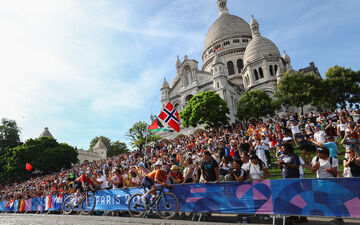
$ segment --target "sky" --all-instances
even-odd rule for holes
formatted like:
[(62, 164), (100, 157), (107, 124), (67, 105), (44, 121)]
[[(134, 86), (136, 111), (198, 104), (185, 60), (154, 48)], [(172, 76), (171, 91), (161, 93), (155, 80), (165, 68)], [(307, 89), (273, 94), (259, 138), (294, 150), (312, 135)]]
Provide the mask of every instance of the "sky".
[[(165, 76), (169, 84), (176, 74), (175, 62), (178, 54), (182, 61), (185, 55), (199, 62), (199, 70), (202, 65), (201, 56), (207, 31), (218, 16), (216, 0), (51, 0), (0, 0), (0, 117), (15, 120), (21, 129), (21, 140), (25, 141), (30, 138), (37, 138), (46, 126), (58, 141), (67, 143), (78, 148), (88, 149), (91, 139), (100, 135), (130, 144), (125, 134), (133, 124), (139, 121), (150, 123), (150, 113), (157, 114), (161, 111), (160, 98), (160, 89)], [(352, 0), (279, 0), (275, 1), (261, 0), (228, 0), (229, 12), (250, 23), (252, 13), (260, 24), (261, 35), (275, 42), (281, 53), (284, 49), (291, 58), (293, 68), (297, 70), (307, 66), (314, 61), (323, 77), (328, 68), (337, 65), (360, 70), (360, 21), (359, 17), (360, 1)]]

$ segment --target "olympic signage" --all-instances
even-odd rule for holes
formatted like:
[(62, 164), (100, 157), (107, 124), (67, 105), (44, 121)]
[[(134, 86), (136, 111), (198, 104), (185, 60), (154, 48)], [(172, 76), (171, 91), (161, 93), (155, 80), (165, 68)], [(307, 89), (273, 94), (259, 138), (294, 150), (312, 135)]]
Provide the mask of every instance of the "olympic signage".
[[(180, 211), (197, 212), (233, 213), (256, 214), (270, 214), (291, 215), (343, 217), (347, 217), (360, 218), (360, 178), (333, 178), (329, 179), (291, 179), (254, 181), (250, 182), (230, 182), (220, 183), (175, 185), (173, 192), (178, 197), (180, 204)], [(129, 198), (135, 193), (143, 192), (143, 188), (130, 188), (126, 189), (115, 189), (99, 191), (95, 194), (96, 200), (96, 204), (95, 211), (126, 211)], [(61, 210), (61, 204), (66, 196), (47, 196), (33, 199), (0, 202), (0, 211), (8, 211), (12, 212)]]

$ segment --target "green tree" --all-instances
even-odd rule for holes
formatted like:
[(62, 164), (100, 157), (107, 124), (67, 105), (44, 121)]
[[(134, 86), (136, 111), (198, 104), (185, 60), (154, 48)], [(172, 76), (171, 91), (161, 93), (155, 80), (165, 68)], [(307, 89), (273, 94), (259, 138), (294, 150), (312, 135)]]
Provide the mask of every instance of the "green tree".
[(267, 93), (261, 90), (250, 90), (252, 91), (247, 91), (239, 100), (237, 103), (237, 117), (239, 120), (243, 120), (248, 121), (250, 118), (254, 118), (258, 119), (262, 117), (271, 116), (273, 116), (278, 106), (277, 102), (272, 100)]
[(30, 163), (33, 167), (33, 170), (37, 170), (44, 174), (47, 174), (69, 168), (78, 161), (77, 156), (78, 154), (75, 148), (64, 143), (58, 143), (55, 139), (48, 137), (43, 137), (36, 139), (29, 139), (22, 145), (12, 148), (7, 149), (5, 153), (2, 157), (3, 166), (2, 167), (1, 179), (13, 179), (27, 177), (31, 175), (25, 168), (26, 163)]
[(295, 72), (290, 73), (286, 72), (278, 86), (278, 89), (274, 96), (278, 98), (279, 102), (285, 106), (288, 105), (299, 107), (301, 108), (301, 112), (303, 115), (303, 110), (304, 106), (313, 103), (315, 98), (320, 94), (319, 89), (322, 85), (322, 79), (318, 78), (311, 74), (306, 74)]
[(92, 151), (92, 148), (95, 146), (99, 139), (102, 141), (107, 149), (107, 157), (111, 157), (118, 154), (125, 153), (129, 152), (129, 149), (128, 149), (126, 144), (122, 142), (118, 141), (112, 142), (110, 138), (104, 136), (100, 136), (92, 139), (90, 143), (90, 151)]
[(100, 137), (96, 137), (91, 140), (90, 145), (90, 151), (92, 151), (92, 149), (96, 144), (99, 140), (100, 138), (101, 140), (104, 144), (105, 146), (108, 150), (111, 149), (111, 144), (112, 142), (110, 138), (103, 136), (98, 136)]
[(16, 121), (3, 118), (1, 121), (0, 128), (0, 156), (6, 149), (15, 147), (22, 144), (20, 141), (20, 129), (17, 125)]
[(129, 149), (128, 149), (126, 144), (122, 142), (118, 141), (114, 141), (116, 142), (112, 142), (111, 147), (108, 151), (107, 154), (108, 157), (110, 157), (120, 154), (124, 153), (128, 153), (129, 151)]
[(149, 143), (151, 142), (155, 142), (161, 139), (161, 136), (147, 129), (149, 125), (145, 122), (139, 121), (133, 125), (125, 135), (126, 136), (130, 139), (130, 143), (133, 148), (136, 148), (141, 150), (144, 146), (146, 141)]
[(356, 103), (360, 101), (360, 71), (354, 71), (350, 68), (346, 68), (342, 67), (336, 65), (336, 66), (329, 68), (325, 74), (325, 81), (324, 90), (326, 94), (322, 93), (321, 103), (326, 103), (324, 102), (330, 103), (333, 109), (339, 107), (346, 108), (347, 103)]
[(214, 91), (205, 91), (207, 92), (202, 92), (198, 94), (191, 98), (188, 104), (184, 110), (180, 112), (180, 116), (183, 126), (186, 127), (192, 126), (195, 127), (200, 124), (206, 124), (206, 127), (218, 127), (229, 123), (229, 117), (227, 116), (230, 112), (226, 102)]

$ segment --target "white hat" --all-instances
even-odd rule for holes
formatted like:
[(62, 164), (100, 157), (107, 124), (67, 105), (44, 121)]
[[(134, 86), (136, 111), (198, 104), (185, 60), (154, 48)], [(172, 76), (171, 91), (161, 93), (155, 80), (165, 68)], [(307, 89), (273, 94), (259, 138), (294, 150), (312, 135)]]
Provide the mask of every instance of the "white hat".
[(161, 165), (162, 166), (163, 165), (161, 160), (158, 160), (154, 165), (154, 166)]

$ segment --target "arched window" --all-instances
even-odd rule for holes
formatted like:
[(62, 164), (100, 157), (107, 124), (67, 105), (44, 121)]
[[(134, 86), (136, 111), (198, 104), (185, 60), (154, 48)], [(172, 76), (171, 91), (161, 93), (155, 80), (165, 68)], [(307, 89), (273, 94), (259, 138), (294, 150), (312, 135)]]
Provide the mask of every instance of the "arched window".
[(191, 100), (191, 97), (192, 99), (193, 95), (188, 95), (185, 99), (185, 101), (186, 103)]
[(243, 68), (243, 60), (242, 59), (238, 59), (237, 61), (238, 73), (242, 73), (241, 72)]
[(175, 107), (178, 112), (181, 111), (180, 108), (180, 107), (179, 103), (175, 103), (174, 107)]
[(277, 65), (274, 65), (274, 73), (276, 74), (278, 67)]
[(235, 74), (234, 70), (234, 66), (232, 61), (230, 61), (227, 63), (228, 71), (229, 75), (231, 75)]
[(261, 67), (259, 67), (260, 79), (263, 78), (264, 78), (263, 71)]
[(270, 75), (273, 76), (274, 76), (273, 66), (271, 64), (269, 67)]
[(259, 78), (258, 73), (256, 69), (254, 69), (254, 72), (255, 80), (258, 80)]

